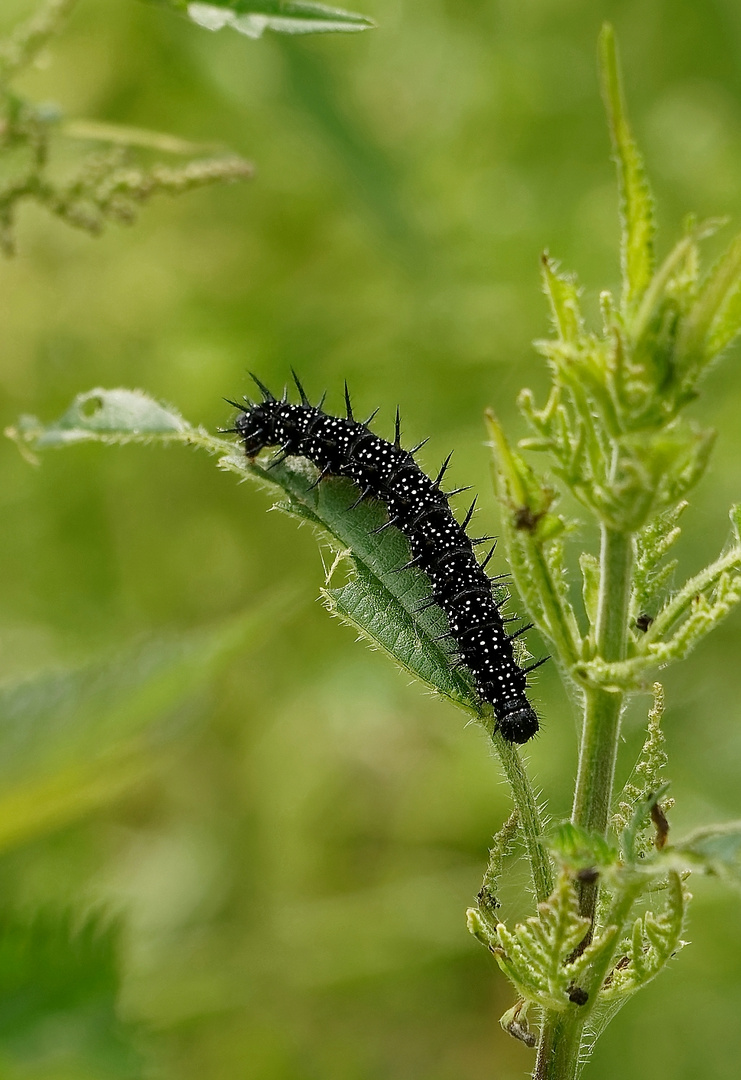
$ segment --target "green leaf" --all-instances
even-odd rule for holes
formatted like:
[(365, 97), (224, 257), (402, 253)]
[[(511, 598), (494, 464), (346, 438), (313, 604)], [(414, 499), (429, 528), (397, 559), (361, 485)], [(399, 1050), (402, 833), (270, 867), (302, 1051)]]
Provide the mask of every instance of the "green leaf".
[(663, 607), (641, 638), (635, 641), (635, 654), (628, 660), (610, 663), (598, 658), (575, 666), (575, 674), (595, 685), (625, 690), (644, 690), (646, 675), (670, 663), (683, 659), (726, 617), (741, 603), (741, 547), (737, 542), (717, 560), (687, 582)]
[(104, 390), (96, 389), (77, 396), (68, 410), (56, 421), (46, 426), (34, 416), (21, 416), (17, 427), (6, 429), (6, 435), (15, 441), (25, 453), (89, 441), (100, 441), (113, 444), (154, 440), (165, 441), (191, 441), (199, 434), (207, 436), (205, 431), (197, 432), (173, 409), (161, 404), (142, 392), (123, 389)]
[[(650, 816), (651, 807), (667, 787), (664, 771), (668, 762), (665, 746), (665, 738), (661, 725), (665, 706), (663, 685), (657, 682), (653, 686), (653, 703), (648, 715), (647, 734), (638, 760), (617, 801), (617, 807), (611, 822), (614, 833), (622, 837), (624, 855), (633, 863), (636, 857), (643, 857), (652, 850), (655, 835)], [(663, 803), (664, 810), (673, 804), (671, 799)]]
[(716, 876), (737, 887), (741, 887), (741, 820), (721, 825), (710, 826), (699, 829), (674, 845), (667, 852), (667, 857), (679, 858), (680, 862), (689, 869), (697, 870)]
[(677, 565), (676, 559), (661, 565), (667, 553), (679, 538), (681, 531), (678, 521), (688, 504), (681, 500), (677, 505), (650, 519), (636, 537), (636, 549), (630, 611), (633, 622), (643, 614), (651, 615), (657, 610), (659, 597), (668, 584)]
[[(386, 520), (386, 509), (378, 503), (366, 502), (348, 514), (348, 508), (357, 499), (357, 487), (342, 478), (328, 478), (318, 487), (312, 488), (316, 473), (314, 466), (299, 460), (291, 460), (269, 471), (258, 465), (252, 467), (259, 479), (270, 486), (281, 487), (290, 498), (277, 504), (279, 509), (318, 525), (342, 558), (349, 560), (354, 572), (351, 580), (343, 587), (326, 589), (323, 594), (329, 610), (354, 627), (365, 639), (435, 691), (471, 712), (491, 729), (494, 725), (491, 710), (479, 702), (468, 673), (454, 670), (452, 652), (434, 639), (447, 630), (443, 614), (436, 605), (422, 611), (417, 610), (430, 596), (429, 582), (422, 573), (413, 569), (397, 572), (411, 558), (407, 541), (399, 531), (391, 528), (374, 533)], [(336, 564), (329, 573), (332, 578), (337, 568)]]
[(579, 557), (579, 561), (582, 577), (582, 594), (585, 611), (590, 627), (596, 627), (599, 598), (600, 570), (599, 561), (592, 553), (582, 552)]
[(494, 837), (489, 853), (489, 859), (482, 885), (477, 897), (478, 906), (482, 917), (492, 932), (497, 927), (496, 911), (499, 906), (497, 895), (499, 884), (505, 861), (511, 853), (520, 828), (519, 810), (515, 809)]
[(569, 275), (559, 272), (558, 264), (545, 252), (541, 258), (542, 273), (544, 290), (549, 300), (555, 329), (561, 341), (573, 344), (578, 343), (584, 332), (584, 326), (580, 303), (580, 290), (573, 275)]
[[(714, 562), (706, 567), (677, 590), (658, 613), (641, 642), (641, 651), (656, 656), (662, 662), (683, 657), (741, 601), (741, 543), (736, 536), (728, 549)], [(735, 507), (731, 511), (731, 519), (735, 534), (736, 520)]]
[(600, 1005), (631, 994), (653, 979), (686, 943), (681, 938), (686, 916), (687, 903), (691, 896), (684, 890), (681, 875), (672, 870), (669, 875), (664, 906), (658, 913), (647, 912), (635, 920), (629, 940), (623, 943), (619, 959), (607, 976), (600, 991)]
[(677, 361), (687, 372), (690, 385), (704, 367), (736, 338), (741, 330), (741, 235), (737, 235), (703, 282), (692, 307), (685, 318), (677, 346)]
[(417, 570), (396, 571), (410, 558), (407, 542), (401, 533), (391, 527), (376, 535), (372, 531), (385, 521), (385, 510), (379, 503), (365, 503), (348, 513), (358, 491), (349, 481), (330, 477), (315, 487), (316, 469), (303, 459), (290, 459), (272, 468), (269, 457), (250, 463), (239, 446), (190, 425), (174, 409), (160, 404), (140, 391), (98, 389), (79, 395), (60, 419), (46, 426), (34, 417), (22, 417), (17, 427), (7, 432), (25, 453), (90, 441), (114, 444), (161, 442), (196, 445), (220, 456), (219, 466), (254, 481), (279, 497), (278, 508), (318, 526), (335, 551), (349, 558), (356, 574), (348, 585), (325, 592), (329, 608), (356, 628), (368, 640), (433, 689), (473, 713), (491, 732), (494, 722), (491, 707), (480, 704), (468, 674), (453, 670), (451, 653), (433, 639), (446, 630), (442, 614), (435, 606), (421, 613), (415, 610), (429, 595), (429, 583)]
[(670, 799), (662, 804), (663, 798), (670, 786), (670, 782), (665, 782), (656, 790), (647, 790), (634, 802), (629, 819), (620, 836), (620, 844), (626, 865), (634, 869), (639, 868), (643, 872), (648, 865), (650, 873), (662, 868), (645, 856), (652, 852), (653, 845), (646, 842), (645, 829), (650, 824), (655, 824), (654, 838), (660, 850), (665, 846), (669, 833), (669, 825), (663, 810), (673, 804)]
[(608, 842), (602, 834), (575, 825), (570, 822), (564, 822), (554, 828), (548, 836), (549, 846), (557, 856), (560, 863), (572, 872), (593, 867), (611, 867), (618, 861), (618, 853)]
[(0, 687), (0, 851), (61, 826), (114, 798), (159, 763), (172, 744), (172, 739), (192, 712), (186, 705), (212, 679), (219, 670), (265, 630), (286, 605), (285, 599), (271, 602), (210, 629), (193, 631), (189, 634), (145, 640), (108, 659), (95, 661), (76, 669), (52, 671)]
[(561, 872), (554, 891), (548, 900), (538, 905), (538, 915), (518, 924), (511, 931), (502, 923), (498, 924), (493, 934), (489, 934), (478, 912), (470, 908), (468, 914), (469, 930), (477, 937), (486, 939), (500, 966), (522, 997), (535, 1002), (544, 1008), (562, 1012), (570, 1007), (569, 991), (575, 977), (584, 967), (584, 953), (573, 959), (575, 949), (581, 944), (590, 924), (589, 919), (580, 916), (578, 901), (569, 875)]
[(94, 1077), (104, 1080), (134, 1080), (149, 1074), (136, 1046), (140, 1033), (131, 1025), (118, 1017), (120, 925), (99, 915), (90, 915), (83, 921), (69, 913), (55, 914), (44, 912), (29, 919), (8, 910), (0, 913), (0, 1067), (6, 1080), (46, 1080), (51, 1077)]
[[(444, 615), (437, 606), (415, 615), (413, 610), (430, 596), (429, 585), (421, 575), (405, 574), (397, 591), (394, 580), (382, 584), (380, 578), (384, 571), (380, 562), (374, 567), (367, 566), (356, 553), (349, 556), (355, 568), (355, 575), (349, 583), (339, 588), (323, 590), (328, 610), (352, 626), (374, 647), (382, 650), (403, 669), (422, 681), (438, 693), (478, 715), (480, 710), (469, 674), (452, 669), (452, 651), (431, 640), (446, 631)], [(400, 546), (400, 557), (396, 565), (402, 564), (409, 551)]]
[(701, 477), (707, 466), (716, 435), (714, 431), (701, 429), (695, 423), (677, 423), (659, 430), (636, 431), (623, 436), (615, 448), (620, 451), (613, 466), (613, 473), (609, 486), (584, 488), (578, 492), (580, 498), (611, 528), (617, 531), (636, 532), (644, 527), (651, 514), (677, 503)]
[(190, 2), (186, 0), (154, 0), (184, 13), (199, 26), (215, 31), (228, 26), (252, 38), (258, 38), (267, 30), (288, 34), (299, 34), (361, 31), (374, 27), (374, 22), (366, 16), (306, 0), (209, 0), (205, 2)]
[(511, 447), (499, 422), (491, 411), (487, 411), (486, 422), (494, 459), (494, 480), (496, 493), (503, 510), (503, 529), (507, 546), (507, 558), (519, 593), (540, 630), (550, 638), (560, 658), (566, 663), (574, 663), (581, 652), (581, 640), (575, 615), (569, 602), (558, 538), (567, 528), (565, 520), (551, 510), (555, 499), (555, 493), (543, 484), (516, 451)]
[(634, 138), (627, 118), (614, 31), (611, 25), (604, 24), (598, 41), (603, 93), (617, 167), (621, 202), (622, 235), (621, 240), (621, 258), (623, 277), (623, 306), (626, 313), (634, 312), (651, 281), (654, 268), (654, 236), (656, 231), (653, 200), (643, 160)]
[[(441, 610), (435, 605), (423, 611), (416, 610), (430, 597), (429, 583), (423, 574), (413, 569), (398, 571), (411, 558), (407, 541), (398, 530), (390, 528), (374, 533), (386, 521), (386, 509), (379, 503), (367, 502), (347, 512), (357, 498), (357, 487), (343, 478), (328, 478), (315, 488), (316, 468), (301, 459), (289, 459), (273, 469), (258, 463), (249, 466), (240, 452), (235, 464), (270, 490), (281, 490), (288, 497), (277, 504), (278, 509), (316, 524), (336, 552), (352, 565), (353, 575), (348, 585), (323, 591), (328, 609), (355, 628), (366, 640), (436, 692), (470, 711), (491, 731), (494, 723), (491, 709), (478, 700), (468, 673), (454, 670), (452, 653), (434, 639), (447, 630)], [(234, 458), (230, 458), (225, 467), (234, 468)], [(329, 573), (333, 578), (337, 565)]]

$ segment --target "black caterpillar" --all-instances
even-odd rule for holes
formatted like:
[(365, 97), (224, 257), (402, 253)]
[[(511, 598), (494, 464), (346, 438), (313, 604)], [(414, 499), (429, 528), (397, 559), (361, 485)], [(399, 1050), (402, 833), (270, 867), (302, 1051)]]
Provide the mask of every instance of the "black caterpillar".
[(508, 741), (522, 744), (535, 735), (539, 727), (537, 714), (526, 698), (527, 674), (545, 660), (521, 669), (514, 657), (512, 640), (531, 628), (528, 624), (509, 636), (485, 569), (495, 547), (480, 565), (474, 552), (474, 544), (493, 537), (472, 540), (465, 534), (476, 504), (475, 498), (462, 524), (458, 524), (447, 502), (456, 492), (444, 493), (440, 486), (451, 456), (447, 458), (434, 481), (416, 463), (413, 456), (423, 443), (408, 452), (401, 447), (399, 413), (397, 408), (395, 438), (392, 444), (374, 434), (367, 428), (375, 413), (364, 424), (355, 420), (345, 385), (346, 419), (326, 414), (322, 409), (323, 401), (312, 407), (295, 373), (301, 404), (289, 404), (286, 393), (279, 401), (253, 376), (264, 397), (260, 404), (229, 402), (241, 411), (232, 430), (243, 440), (247, 457), (253, 458), (266, 447), (281, 446), (284, 456), (304, 456), (320, 469), (317, 484), (326, 476), (350, 477), (362, 490), (354, 506), (368, 496), (382, 501), (388, 510), (388, 525), (395, 525), (409, 540), (412, 556), (406, 567), (417, 566), (428, 576), (432, 589), (431, 603), (437, 603), (445, 613), (463, 665), (471, 671), (478, 694), (495, 708), (498, 732)]

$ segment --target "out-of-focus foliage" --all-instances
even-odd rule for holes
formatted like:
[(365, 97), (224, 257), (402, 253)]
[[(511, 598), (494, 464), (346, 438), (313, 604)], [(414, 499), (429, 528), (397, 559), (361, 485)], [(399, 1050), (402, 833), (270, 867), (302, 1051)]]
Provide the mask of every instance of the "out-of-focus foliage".
[[(21, 19), (0, 37), (0, 251), (7, 256), (15, 252), (15, 225), (21, 204), (34, 202), (68, 224), (96, 236), (110, 220), (129, 225), (135, 221), (138, 208), (155, 196), (183, 194), (203, 186), (246, 179), (253, 175), (251, 163), (234, 155), (201, 157), (207, 148), (146, 130), (82, 121), (63, 122), (63, 113), (56, 104), (32, 102), (17, 91), (16, 84), (24, 71), (35, 62), (64, 26), (77, 0), (40, 0), (27, 19)], [(133, 148), (191, 158), (184, 163), (156, 158), (147, 162), (144, 155), (133, 156)], [(64, 150), (73, 155), (74, 166), (64, 159)]]
[[(660, 0), (521, 4), (495, 0), (367, 0), (361, 8), (380, 25), (374, 33), (306, 41), (205, 33), (153, 5), (81, 0), (66, 32), (21, 87), (35, 101), (56, 101), (67, 113), (229, 146), (260, 164), (254, 183), (151, 206), (134, 230), (113, 230), (95, 242), (28, 206), (19, 217), (17, 260), (0, 266), (3, 423), (23, 412), (59, 416), (77, 392), (92, 385), (139, 385), (213, 431), (231, 416), (220, 398), (245, 392), (247, 366), (275, 385), (295, 366), (312, 393), (328, 387), (337, 406), (344, 376), (367, 412), (379, 404), (389, 433), (398, 400), (412, 440), (432, 433), (430, 468), (455, 445), (455, 478), (483, 492), (482, 531), (497, 531), (480, 416), (488, 403), (516, 431), (514, 400), (521, 385), (545, 386), (531, 341), (547, 328), (538, 282), (541, 249), (580, 269), (587, 307), (597, 308), (596, 286), (618, 278), (616, 199), (596, 75), (595, 40), (604, 17), (617, 25), (635, 132), (646, 154), (667, 236), (687, 207), (741, 221), (741, 19), (735, 5)], [(79, 447), (32, 470), (8, 442), (2, 455), (0, 654), (6, 678), (79, 658), (143, 632), (198, 626), (241, 610), (267, 589), (289, 582), (297, 597), (290, 621), (220, 675), (209, 720), (118, 801), (2, 857), (4, 892), (17, 907), (103, 900), (127, 912), (122, 1010), (158, 1030), (155, 1052), (162, 1074), (175, 1078), (464, 1078), (521, 1076), (531, 1056), (496, 1025), (509, 992), (460, 921), (479, 886), (486, 849), (508, 809), (483, 733), (462, 729), (459, 714), (423, 694), (312, 603), (324, 576), (312, 538), (267, 508), (263, 495), (218, 475), (204, 455)], [(600, 1043), (592, 1066), (602, 1076), (736, 1077), (739, 1048), (734, 1033), (741, 1003), (736, 900), (698, 880), (690, 947), (662, 985), (650, 986)], [(676, 829), (738, 816), (737, 618), (732, 618), (686, 662), (667, 672), (665, 730), (675, 786), (685, 793)], [(732, 361), (706, 382), (692, 414), (720, 432), (712, 471), (685, 514), (680, 582), (715, 555), (728, 505), (738, 499), (740, 373)], [(530, 758), (560, 817), (566, 813), (575, 742), (570, 709), (545, 670), (537, 693), (549, 708)], [(0, 29), (31, 9), (27, 0), (5, 0)], [(628, 716), (626, 762), (636, 756), (642, 738)], [(513, 890), (500, 898), (516, 923), (521, 899)]]
[(40, 914), (30, 920), (4, 911), (0, 917), (0, 1067), (7, 1080), (64, 1080), (69, 1077), (98, 1077), (102, 1080), (134, 1080), (145, 1075), (145, 1059), (136, 1045), (143, 1035), (116, 1015), (119, 989), (120, 926), (95, 914), (76, 919), (68, 912)]
[(264, 623), (278, 620), (287, 605), (271, 602), (214, 628), (143, 640), (109, 658), (81, 666), (42, 673), (0, 686), (0, 739), (3, 749), (0, 767), (0, 851), (42, 835), (114, 799), (170, 754), (178, 736), (183, 737), (184, 721), (193, 717), (193, 698), (215, 678), (235, 654), (241, 655), (264, 630)]

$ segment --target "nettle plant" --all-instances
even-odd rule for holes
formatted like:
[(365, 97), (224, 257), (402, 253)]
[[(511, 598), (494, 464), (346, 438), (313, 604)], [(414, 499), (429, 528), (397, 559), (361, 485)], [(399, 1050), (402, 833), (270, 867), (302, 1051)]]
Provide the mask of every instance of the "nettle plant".
[[(425, 606), (430, 584), (416, 569), (395, 572), (409, 557), (405, 539), (393, 529), (377, 532), (386, 519), (384, 506), (370, 501), (348, 511), (353, 484), (332, 478), (317, 485), (315, 468), (299, 458), (246, 460), (243, 448), (194, 426), (138, 390), (95, 390), (79, 396), (65, 415), (48, 427), (28, 416), (11, 433), (25, 454), (88, 440), (114, 444), (156, 441), (197, 445), (218, 456), (220, 466), (278, 493), (280, 509), (314, 525), (339, 553), (324, 592), (327, 606), (412, 675), (476, 719), (489, 732), (512, 791), (514, 810), (495, 838), (481, 891), (467, 914), (469, 929), (493, 955), (515, 989), (516, 1002), (501, 1020), (506, 1031), (538, 1050), (533, 1077), (565, 1080), (578, 1074), (596, 1040), (622, 1005), (661, 971), (683, 946), (688, 874), (694, 870), (741, 882), (741, 822), (704, 828), (678, 841), (669, 832), (662, 686), (653, 679), (661, 666), (683, 659), (741, 600), (741, 507), (731, 509), (732, 538), (718, 559), (676, 590), (668, 589), (676, 564), (667, 556), (681, 534), (678, 523), (687, 495), (706, 469), (715, 436), (682, 416), (707, 369), (741, 331), (741, 236), (737, 237), (710, 271), (701, 273), (698, 245), (715, 227), (692, 222), (660, 267), (655, 265), (653, 203), (642, 160), (626, 119), (613, 32), (605, 26), (600, 41), (602, 80), (621, 193), (622, 296), (601, 295), (602, 328), (585, 325), (576, 281), (543, 256), (543, 283), (553, 316), (554, 336), (537, 346), (547, 360), (553, 386), (543, 408), (524, 390), (519, 403), (533, 434), (514, 449), (493, 414), (487, 418), (509, 565), (514, 585), (582, 712), (579, 762), (571, 820), (547, 828), (517, 747), (500, 736), (492, 709), (481, 702), (439, 638), (446, 628), (440, 608)], [(518, 843), (527, 851), (537, 909), (531, 917), (513, 925), (504, 921), (497, 895), (510, 852)], [(653, 694), (642, 752), (623, 791), (613, 790), (621, 717), (631, 696)], [(599, 555), (581, 554), (581, 607), (566, 573), (565, 551), (576, 525), (558, 513), (558, 491), (571, 493), (600, 531)], [(521, 450), (548, 456), (551, 479), (545, 480), (524, 461)], [(351, 577), (339, 588), (331, 583), (338, 562), (350, 562)]]

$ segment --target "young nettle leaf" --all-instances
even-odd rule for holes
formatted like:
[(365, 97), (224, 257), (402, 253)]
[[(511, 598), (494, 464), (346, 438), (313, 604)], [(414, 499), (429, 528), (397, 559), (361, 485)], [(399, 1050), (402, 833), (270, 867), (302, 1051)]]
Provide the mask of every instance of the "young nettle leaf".
[(633, 429), (660, 426), (669, 422), (687, 401), (687, 393), (677, 361), (676, 342), (686, 316), (695, 298), (699, 273), (699, 240), (711, 234), (716, 223), (697, 224), (693, 221), (688, 226), (687, 232), (666, 258), (653, 277), (636, 312), (624, 326), (616, 324), (613, 329), (620, 339), (624, 357), (616, 387), (626, 422)]
[(671, 427), (655, 431), (633, 432), (623, 436), (615, 442), (619, 455), (609, 483), (587, 500), (605, 523), (614, 528), (634, 533), (642, 529), (652, 515), (680, 501), (699, 480), (705, 471), (717, 434), (711, 430), (704, 430), (693, 424), (674, 423)]
[[(621, 850), (626, 867), (655, 876), (662, 872), (655, 859), (646, 857), (649, 852), (653, 853), (653, 849), (662, 850), (668, 842), (670, 827), (665, 812), (673, 804), (673, 800), (664, 800), (670, 784), (666, 782), (656, 789), (647, 790), (634, 800), (625, 826), (619, 836)], [(651, 825), (654, 825), (653, 843), (647, 842), (646, 832)]]
[[(665, 707), (663, 686), (656, 682), (653, 687), (654, 701), (648, 715), (647, 734), (637, 762), (617, 801), (617, 807), (611, 822), (613, 832), (620, 838), (634, 819), (638, 807), (643, 806), (645, 811), (639, 819), (630, 839), (630, 858), (643, 857), (655, 846), (655, 833), (651, 821), (651, 800), (657, 800), (659, 792), (666, 789), (667, 784), (664, 771), (668, 763), (665, 747), (665, 738), (661, 725)], [(664, 800), (663, 809), (668, 809), (674, 800)]]
[(538, 915), (518, 924), (511, 931), (501, 922), (491, 932), (477, 909), (468, 909), (469, 930), (488, 945), (501, 968), (524, 999), (559, 1012), (575, 1006), (572, 995), (575, 982), (585, 963), (583, 954), (576, 958), (574, 954), (590, 927), (590, 920), (580, 916), (578, 901), (570, 875), (562, 871), (557, 881), (555, 890), (548, 900), (538, 905)]
[(640, 646), (640, 655), (634, 662), (644, 671), (651, 661), (662, 663), (683, 657), (741, 601), (741, 544), (735, 532), (735, 506), (730, 514), (734, 529), (734, 536), (728, 548), (718, 559), (688, 581), (668, 600), (646, 631)]
[(599, 598), (599, 562), (596, 557), (589, 552), (582, 552), (579, 561), (582, 577), (582, 597), (585, 611), (590, 627), (596, 626)]
[(497, 497), (503, 509), (502, 523), (510, 570), (530, 615), (544, 633), (553, 643), (558, 655), (570, 664), (575, 663), (581, 652), (581, 639), (575, 614), (570, 604), (559, 537), (570, 527), (565, 519), (553, 512), (555, 492), (538, 479), (533, 471), (510, 445), (501, 426), (492, 412), (488, 410), (486, 418), (494, 460), (494, 479)]
[(603, 94), (617, 167), (621, 204), (621, 261), (623, 281), (623, 312), (627, 317), (634, 311), (649, 286), (654, 271), (654, 239), (655, 233), (654, 204), (642, 156), (633, 137), (627, 117), (614, 32), (612, 26), (605, 24), (600, 34), (599, 47), (602, 74)]
[(489, 931), (495, 932), (498, 921), (496, 912), (500, 905), (497, 896), (499, 882), (503, 872), (505, 861), (513, 849), (519, 829), (519, 812), (515, 809), (494, 837), (492, 846), (489, 852), (489, 861), (482, 885), (477, 897), (478, 910)]
[(570, 822), (564, 822), (551, 831), (548, 838), (550, 847), (556, 856), (560, 865), (575, 873), (591, 868), (604, 869), (615, 865), (618, 861), (618, 852), (602, 834), (582, 828)]
[(679, 872), (670, 871), (667, 889), (661, 894), (655, 892), (654, 897), (662, 895), (665, 903), (659, 913), (647, 912), (635, 920), (629, 939), (625, 940), (617, 949), (616, 961), (606, 978), (600, 992), (600, 1000), (610, 1002), (617, 998), (631, 995), (654, 978), (673, 957), (687, 944), (681, 937), (685, 924), (687, 903), (691, 897), (685, 890)]
[(712, 360), (735, 339), (741, 330), (741, 322), (739, 318), (739, 292), (741, 288), (741, 236), (737, 236), (731, 243), (722, 257), (700, 285), (693, 302), (684, 318), (676, 349), (678, 366), (681, 370), (685, 392), (689, 394)]
[(580, 304), (581, 290), (578, 285), (575, 275), (561, 273), (557, 263), (545, 252), (541, 259), (544, 290), (550, 303), (554, 328), (560, 340), (566, 344), (577, 344), (582, 340), (584, 332), (584, 321)]
[(741, 332), (741, 270), (739, 250), (741, 246), (741, 237), (737, 237), (730, 246), (724, 261), (728, 269), (721, 287), (725, 285), (721, 301), (717, 306), (705, 339), (705, 356), (711, 361), (735, 341)]
[[(402, 583), (403, 592), (398, 597), (392, 589), (381, 587), (373, 572), (354, 554), (351, 558), (355, 568), (354, 579), (342, 587), (324, 589), (324, 595), (328, 610), (352, 626), (375, 648), (380, 648), (397, 664), (441, 695), (471, 711), (478, 717), (480, 711), (472, 681), (466, 673), (454, 669), (452, 651), (433, 639), (445, 635), (445, 621), (439, 610), (423, 612), (416, 622), (413, 612), (429, 598), (429, 586), (420, 579), (411, 584)], [(424, 637), (419, 631), (424, 623)], [(396, 617), (389, 618), (390, 610)]]
[[(650, 520), (636, 537), (636, 555), (633, 578), (630, 613), (631, 619), (641, 633), (645, 633), (656, 614), (661, 599), (676, 569), (677, 561), (663, 562), (667, 553), (680, 537), (681, 530), (677, 522), (689, 504), (684, 500)], [(640, 618), (646, 625), (637, 625)]]

